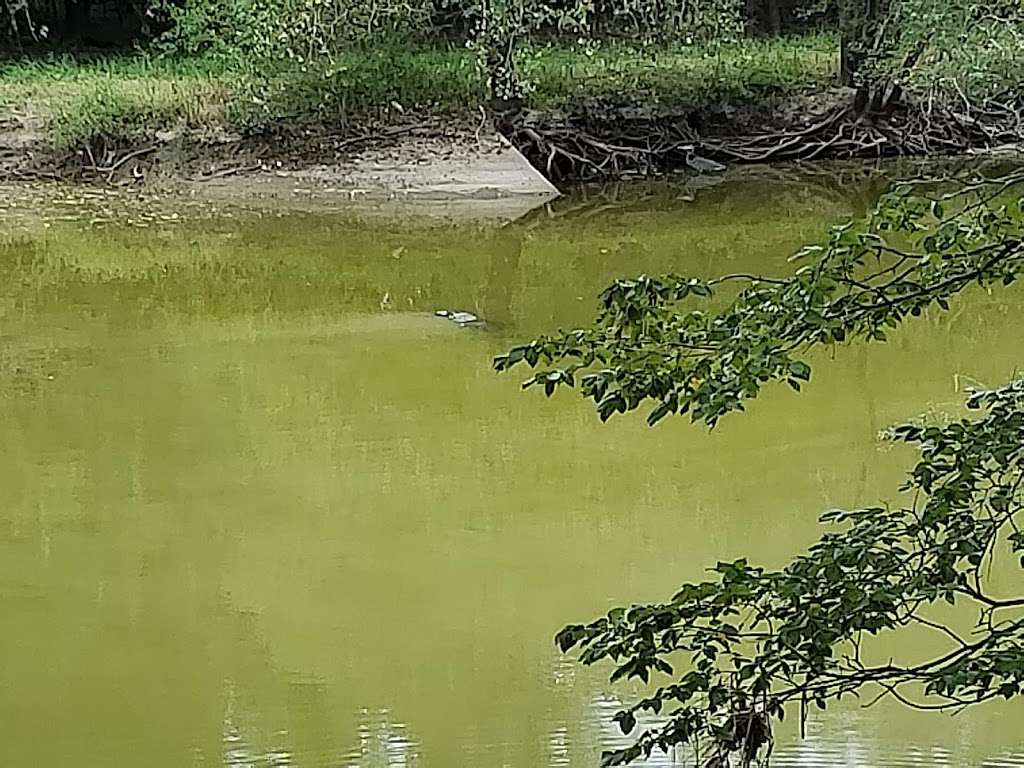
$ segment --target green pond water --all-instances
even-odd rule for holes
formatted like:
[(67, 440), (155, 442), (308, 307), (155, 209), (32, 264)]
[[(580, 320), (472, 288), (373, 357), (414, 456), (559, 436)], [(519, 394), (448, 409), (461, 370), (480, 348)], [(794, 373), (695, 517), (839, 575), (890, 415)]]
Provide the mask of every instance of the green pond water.
[[(1001, 383), (1020, 368), (1024, 292), (971, 293), (948, 313), (911, 321), (885, 345), (847, 347), (817, 357), (814, 382), (800, 395), (779, 387), (710, 434), (681, 420), (650, 429), (637, 417), (602, 424), (582, 399), (520, 392), (519, 377), (492, 373), (490, 357), (533, 333), (584, 322), (610, 279), (643, 272), (784, 274), (790, 253), (869, 203), (880, 184), (869, 172), (743, 176), (697, 191), (670, 184), (581, 192), (507, 226), (332, 213), (271, 212), (45, 189), (5, 196), (0, 217), (0, 766), (282, 766), (535, 768), (596, 766), (600, 750), (624, 744), (609, 716), (635, 689), (607, 684), (607, 669), (583, 670), (555, 652), (551, 637), (564, 623), (592, 618), (617, 604), (664, 598), (718, 560), (743, 556), (777, 567), (815, 539), (821, 510), (890, 499), (913, 454), (879, 442), (879, 430), (908, 416), (957, 413), (965, 385)], [(773, 758), (778, 766), (1024, 766), (1024, 705), (988, 705), (954, 717), (851, 704), (810, 720), (805, 739), (784, 726)], [(943, 647), (939, 638), (915, 635), (884, 639), (877, 653), (908, 658)], [(438, 308), (471, 310), (489, 321), (486, 329), (460, 328), (432, 314)], [(648, 765), (682, 765), (671, 754)]]

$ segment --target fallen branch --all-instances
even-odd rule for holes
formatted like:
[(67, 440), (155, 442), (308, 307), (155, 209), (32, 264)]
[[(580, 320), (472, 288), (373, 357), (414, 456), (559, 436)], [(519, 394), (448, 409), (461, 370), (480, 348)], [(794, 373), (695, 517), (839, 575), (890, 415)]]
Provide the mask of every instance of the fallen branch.
[[(130, 161), (152, 153), (159, 149), (161, 145), (153, 145), (136, 150), (127, 153), (115, 162), (108, 166), (98, 166), (94, 164), (86, 167), (84, 170), (111, 175)], [(91, 156), (91, 149), (87, 147), (87, 149)]]
[(354, 136), (337, 142), (332, 146), (336, 150), (343, 149), (360, 144), (384, 140), (414, 133), (419, 130), (430, 128), (428, 124), (415, 124), (413, 125), (404, 125), (391, 128), (380, 131)]
[(214, 180), (232, 176), (238, 174), (245, 174), (263, 170), (264, 166), (261, 162), (247, 166), (234, 166), (214, 171), (208, 174), (202, 174), (193, 177), (189, 180), (199, 182), (208, 182)]

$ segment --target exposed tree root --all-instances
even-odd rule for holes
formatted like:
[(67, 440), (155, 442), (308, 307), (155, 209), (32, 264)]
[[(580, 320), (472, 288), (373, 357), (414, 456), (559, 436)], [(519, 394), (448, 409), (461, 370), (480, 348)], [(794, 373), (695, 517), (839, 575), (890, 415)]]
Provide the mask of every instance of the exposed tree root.
[(633, 175), (649, 176), (688, 167), (696, 156), (728, 163), (755, 163), (931, 155), (944, 156), (1018, 143), (1024, 140), (1024, 110), (1014, 104), (991, 102), (979, 109), (966, 106), (964, 110), (927, 105), (913, 108), (901, 107), (885, 115), (858, 113), (853, 106), (838, 106), (796, 128), (772, 129), (740, 135), (701, 135), (688, 116), (655, 116), (587, 113), (568, 117), (548, 117), (535, 113), (525, 113), (501, 127), (506, 136), (534, 165), (554, 181), (607, 179)]

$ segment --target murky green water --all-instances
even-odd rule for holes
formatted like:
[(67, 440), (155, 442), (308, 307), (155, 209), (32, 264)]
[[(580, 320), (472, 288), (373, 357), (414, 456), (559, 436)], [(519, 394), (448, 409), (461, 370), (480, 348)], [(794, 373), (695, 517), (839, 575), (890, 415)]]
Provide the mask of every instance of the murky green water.
[[(910, 455), (878, 443), (879, 429), (923, 410), (955, 411), (964, 382), (1000, 383), (1019, 367), (1024, 294), (973, 295), (950, 315), (908, 324), (887, 346), (842, 348), (802, 396), (779, 389), (711, 435), (680, 422), (648, 430), (638, 418), (601, 425), (583, 401), (521, 394), (516, 379), (493, 375), (488, 360), (516, 338), (590, 317), (596, 292), (615, 276), (669, 270), (711, 275), (736, 270), (782, 273), (789, 253), (871, 199), (873, 186), (865, 179), (828, 180), (740, 180), (709, 190), (645, 189), (568, 200), (504, 229), (319, 214), (213, 214), (194, 205), (139, 214), (140, 204), (66, 200), (39, 223), (26, 203), (11, 203), (0, 251), (0, 760), (3, 766), (401, 766), (499, 768), (596, 765), (597, 752), (621, 741), (608, 718), (628, 690), (558, 658), (550, 638), (565, 622), (590, 618), (614, 604), (663, 597), (717, 559), (746, 555), (776, 566), (814, 539), (818, 510), (888, 498)], [(775, 755), (777, 766), (1024, 766), (1023, 706), (993, 705), (952, 718), (912, 713), (893, 707), (847, 708), (811, 723), (805, 741), (783, 732)], [(437, 308), (471, 309), (489, 320), (488, 330), (458, 328), (430, 314)], [(921, 637), (887, 644), (885, 654), (920, 653)]]

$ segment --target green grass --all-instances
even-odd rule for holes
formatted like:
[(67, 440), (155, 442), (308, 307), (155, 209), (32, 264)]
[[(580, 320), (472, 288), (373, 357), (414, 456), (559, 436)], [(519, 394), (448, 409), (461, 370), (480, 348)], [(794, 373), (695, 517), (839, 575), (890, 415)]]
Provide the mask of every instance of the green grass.
[[(285, 123), (345, 126), (396, 102), (412, 112), (470, 113), (484, 100), (486, 89), (472, 52), (461, 48), (415, 48), (382, 45), (369, 51), (346, 51), (317, 67), (254, 74), (244, 66), (218, 59), (175, 59), (143, 55), (80, 59), (69, 56), (14, 60), (0, 64), (0, 104), (5, 111), (34, 119), (52, 144), (66, 148), (103, 136), (130, 137), (174, 129), (197, 133), (245, 128), (260, 130)], [(817, 35), (800, 38), (741, 42), (710, 51), (697, 46), (646, 48), (616, 44), (584, 48), (542, 46), (523, 53), (522, 72), (533, 88), (532, 100), (538, 107), (567, 109), (589, 100), (625, 103), (701, 105), (715, 100), (752, 101), (770, 94), (785, 94), (826, 85), (835, 78), (836, 44), (831, 36)]]
[[(786, 94), (833, 83), (837, 70), (837, 44), (831, 36), (818, 35), (799, 38), (741, 42), (712, 51), (695, 46), (646, 48), (616, 44), (585, 48), (540, 47), (524, 52), (521, 62), (523, 78), (533, 86), (532, 103), (539, 108), (567, 109), (589, 99), (618, 103), (655, 103), (699, 106), (714, 100), (752, 101), (770, 94)], [(338, 122), (365, 109), (397, 102), (408, 108), (451, 112), (475, 108), (485, 97), (485, 85), (477, 69), (475, 54), (464, 49), (430, 50), (379, 49), (368, 54), (343, 54), (328, 70), (280, 73), (270, 89), (265, 113), (297, 120), (314, 116)]]
[(0, 104), (4, 110), (39, 121), (48, 140), (58, 146), (77, 145), (99, 136), (130, 136), (162, 129), (212, 129), (227, 125), (229, 105), (237, 98), (243, 78), (213, 61), (178, 61), (142, 56), (122, 56), (89, 60), (60, 56), (6, 62), (0, 65)]
[(718, 100), (751, 101), (773, 94), (789, 94), (816, 87), (824, 87), (835, 81), (838, 64), (838, 42), (830, 35), (814, 35), (802, 37), (765, 40), (746, 40), (711, 50), (697, 46), (646, 48), (623, 45), (607, 45), (593, 49), (540, 49), (527, 56), (523, 66), (524, 75), (535, 85), (534, 99), (538, 106), (560, 108), (587, 99), (621, 103), (657, 103), (671, 105), (700, 106)]
[(235, 116), (240, 122), (252, 122), (256, 128), (273, 121), (318, 122), (334, 125), (343, 125), (368, 113), (395, 103), (411, 111), (448, 113), (474, 110), (485, 97), (486, 89), (473, 53), (464, 49), (439, 49), (423, 48), (416, 50), (382, 47), (370, 51), (341, 53), (322, 67), (303, 70), (286, 70), (273, 74), (265, 84), (257, 90), (249, 105), (239, 104)]

